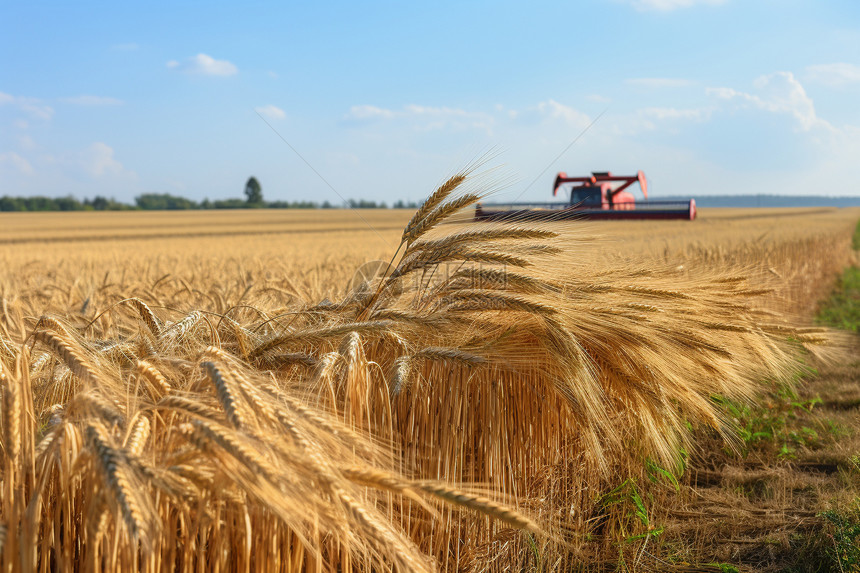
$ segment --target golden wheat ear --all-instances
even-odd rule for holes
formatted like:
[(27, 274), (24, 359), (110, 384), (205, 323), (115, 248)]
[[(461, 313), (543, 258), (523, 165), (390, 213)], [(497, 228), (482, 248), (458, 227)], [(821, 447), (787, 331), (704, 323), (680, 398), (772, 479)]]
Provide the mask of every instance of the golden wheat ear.
[(460, 173), (454, 175), (436, 189), (421, 206), (416, 212), (407, 224), (401, 238), (401, 242), (408, 242), (416, 226), (453, 193), (466, 179), (468, 173)]
[(56, 354), (75, 376), (84, 381), (93, 384), (97, 383), (98, 377), (95, 367), (91, 363), (80, 346), (71, 339), (47, 330), (40, 330), (33, 334), (34, 341), (44, 344)]
[(99, 469), (110, 497), (110, 502), (118, 507), (129, 535), (135, 540), (140, 542), (144, 549), (148, 549), (158, 529), (158, 515), (145, 498), (142, 479), (136, 475), (122, 451), (114, 446), (107, 431), (98, 424), (89, 424), (85, 432), (86, 440), (92, 450), (95, 465)]
[(160, 320), (149, 307), (141, 300), (135, 297), (127, 300), (126, 302), (135, 308), (138, 312), (141, 318), (153, 335), (157, 338), (161, 337), (162, 325)]

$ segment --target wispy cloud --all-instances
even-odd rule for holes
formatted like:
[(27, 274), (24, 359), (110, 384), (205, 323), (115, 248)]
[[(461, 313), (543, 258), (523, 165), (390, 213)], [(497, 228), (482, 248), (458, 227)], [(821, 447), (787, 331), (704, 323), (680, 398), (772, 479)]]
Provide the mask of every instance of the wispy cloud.
[(80, 96), (61, 98), (60, 101), (64, 103), (83, 106), (114, 106), (123, 105), (123, 101), (116, 98), (90, 95), (80, 95)]
[(345, 119), (354, 121), (358, 121), (380, 119), (390, 119), (396, 117), (397, 114), (392, 110), (386, 109), (371, 105), (357, 105), (350, 107), (349, 112), (345, 115)]
[(166, 67), (182, 72), (192, 74), (212, 76), (230, 76), (238, 73), (238, 68), (232, 63), (226, 60), (217, 60), (206, 54), (201, 53), (182, 62), (174, 60), (168, 61)]
[(708, 88), (706, 94), (725, 100), (733, 100), (752, 107), (773, 113), (786, 114), (795, 118), (802, 131), (808, 131), (814, 128), (823, 128), (830, 131), (836, 130), (831, 124), (817, 115), (813, 101), (808, 95), (802, 85), (791, 72), (781, 71), (762, 76), (756, 79), (753, 84), (759, 93), (753, 94), (740, 91), (728, 87)]
[(0, 92), (0, 105), (11, 105), (33, 117), (44, 120), (50, 120), (53, 115), (54, 111), (52, 107), (35, 98), (19, 96), (15, 96)]
[(833, 63), (829, 64), (814, 65), (806, 68), (806, 77), (811, 81), (835, 87), (851, 84), (860, 83), (860, 66), (848, 63)]
[(273, 120), (282, 120), (286, 118), (286, 113), (281, 109), (273, 105), (267, 105), (254, 108), (256, 112), (263, 116)]
[(371, 105), (353, 105), (343, 119), (348, 123), (357, 124), (393, 120), (410, 120), (414, 128), (422, 131), (444, 129), (468, 129), (473, 128), (489, 130), (493, 124), (493, 119), (490, 114), (443, 106), (439, 107), (414, 104), (409, 104), (398, 110), (387, 109)]
[(76, 162), (84, 171), (92, 177), (98, 179), (106, 176), (133, 175), (135, 174), (127, 170), (114, 156), (114, 149), (102, 142), (95, 142), (77, 155)]
[(682, 8), (687, 8), (699, 5), (705, 5), (716, 6), (725, 4), (728, 0), (623, 0), (639, 11), (660, 11), (667, 12)]
[(31, 175), (34, 173), (34, 169), (28, 160), (14, 152), (5, 152), (0, 154), (0, 167), (9, 166), (21, 173), (27, 175)]
[(657, 120), (687, 120), (699, 122), (709, 120), (715, 108), (690, 108), (686, 109), (682, 108), (664, 107), (651, 107), (641, 109), (639, 114)]
[(549, 119), (557, 120), (561, 120), (573, 127), (579, 128), (583, 128), (591, 123), (591, 119), (588, 115), (581, 112), (572, 107), (558, 102), (550, 98), (549, 100), (539, 103), (535, 108), (539, 115)]
[(689, 80), (677, 78), (633, 78), (625, 80), (625, 83), (632, 86), (653, 89), (676, 88), (686, 87), (691, 85), (694, 83)]

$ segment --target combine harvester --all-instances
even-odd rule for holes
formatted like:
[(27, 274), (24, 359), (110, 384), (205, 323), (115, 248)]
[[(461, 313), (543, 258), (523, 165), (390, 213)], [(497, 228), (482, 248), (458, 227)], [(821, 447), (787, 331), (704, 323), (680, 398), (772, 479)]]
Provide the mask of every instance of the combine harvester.
[[(697, 217), (695, 199), (684, 201), (647, 201), (647, 182), (641, 170), (634, 176), (617, 176), (607, 172), (594, 172), (588, 177), (568, 177), (566, 173), (560, 172), (555, 181), (553, 196), (557, 195), (561, 187), (569, 187), (570, 199), (568, 203), (521, 203), (476, 205), (475, 221), (599, 219), (611, 220), (634, 219), (674, 219), (693, 220)], [(637, 201), (626, 189), (638, 181), (646, 201)]]

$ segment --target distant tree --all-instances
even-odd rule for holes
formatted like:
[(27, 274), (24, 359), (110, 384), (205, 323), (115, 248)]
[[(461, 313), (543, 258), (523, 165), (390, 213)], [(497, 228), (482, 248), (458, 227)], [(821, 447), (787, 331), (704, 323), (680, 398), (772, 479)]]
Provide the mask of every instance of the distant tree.
[(262, 188), (258, 180), (253, 176), (248, 179), (245, 187), (244, 194), (246, 195), (248, 204), (262, 204), (263, 202)]
[(163, 193), (147, 193), (139, 196), (135, 197), (135, 203), (139, 209), (148, 210), (182, 210), (199, 208), (195, 202), (185, 198)]
[(231, 198), (233, 199), (216, 200), (212, 201), (212, 207), (216, 209), (243, 209), (251, 207), (260, 206), (260, 204), (253, 204), (243, 201), (238, 198)]
[(96, 195), (90, 203), (94, 210), (107, 210), (109, 203), (108, 199), (104, 197)]

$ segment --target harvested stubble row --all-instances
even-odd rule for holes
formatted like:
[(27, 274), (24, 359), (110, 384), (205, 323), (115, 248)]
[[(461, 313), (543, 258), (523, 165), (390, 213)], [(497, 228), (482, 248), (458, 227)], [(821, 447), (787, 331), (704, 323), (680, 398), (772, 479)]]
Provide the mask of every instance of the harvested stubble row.
[[(640, 476), (645, 459), (670, 468), (689, 444), (690, 427), (706, 426), (730, 436), (731, 428), (712, 396), (753, 399), (761, 379), (791, 373), (793, 345), (819, 342), (820, 335), (804, 334), (767, 310), (769, 288), (833, 271), (786, 264), (805, 253), (772, 251), (766, 267), (783, 269), (766, 275), (753, 254), (742, 260), (746, 276), (726, 270), (726, 255), (711, 266), (707, 255), (688, 250), (679, 259), (620, 264), (580, 255), (594, 244), (550, 225), (440, 226), (481, 196), (466, 172), (443, 184), (405, 226), (394, 269), (331, 300), (302, 300), (301, 289), (268, 285), (252, 290), (250, 276), (266, 281), (272, 269), (249, 271), (236, 281), (206, 283), (162, 275), (136, 284), (107, 278), (70, 311), (80, 287), (57, 278), (28, 290), (4, 282), (0, 372), (3, 390), (0, 525), (1, 570), (352, 570), (515, 569), (532, 565), (535, 552), (551, 570), (600, 555), (611, 530), (593, 540), (598, 495), (628, 476)], [(816, 248), (837, 248), (850, 234), (849, 224), (815, 238)], [(781, 304), (803, 294), (794, 288), (781, 291)]]

